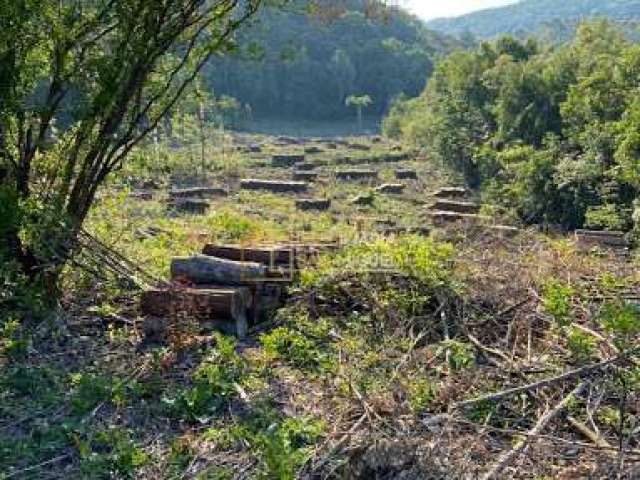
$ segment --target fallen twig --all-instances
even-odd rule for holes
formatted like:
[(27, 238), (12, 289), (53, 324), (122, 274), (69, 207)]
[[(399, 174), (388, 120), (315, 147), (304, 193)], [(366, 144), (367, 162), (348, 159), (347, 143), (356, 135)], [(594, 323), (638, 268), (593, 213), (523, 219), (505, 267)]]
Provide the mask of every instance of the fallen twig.
[(486, 474), (481, 477), (482, 480), (490, 480), (498, 478), (502, 471), (527, 448), (530, 440), (530, 436), (540, 434), (550, 421), (556, 417), (562, 411), (567, 407), (568, 404), (586, 388), (588, 382), (581, 382), (571, 393), (566, 396), (553, 408), (545, 413), (528, 433), (528, 435), (523, 438), (511, 449), (501, 456), (492, 466)]
[(502, 391), (484, 395), (472, 399), (459, 402), (453, 405), (454, 410), (479, 403), (489, 401), (493, 401), (518, 393), (533, 390), (554, 384), (566, 380), (577, 377), (600, 370), (618, 362), (623, 359), (627, 355), (621, 355), (614, 358), (596, 364), (590, 365), (569, 371), (560, 375), (522, 386), (508, 389)]

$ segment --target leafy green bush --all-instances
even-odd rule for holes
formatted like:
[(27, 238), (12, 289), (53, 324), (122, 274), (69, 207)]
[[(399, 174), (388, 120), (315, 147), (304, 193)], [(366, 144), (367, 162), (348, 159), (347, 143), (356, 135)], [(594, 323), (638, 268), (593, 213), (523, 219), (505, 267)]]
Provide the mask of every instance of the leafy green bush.
[(543, 306), (546, 313), (553, 317), (557, 324), (561, 326), (565, 326), (571, 323), (571, 314), (572, 306), (571, 302), (574, 292), (572, 287), (555, 279), (550, 279), (543, 285), (542, 300)]
[(131, 432), (118, 428), (99, 431), (93, 438), (86, 442), (78, 441), (77, 445), (81, 459), (80, 468), (83, 478), (92, 479), (118, 478), (133, 479), (137, 470), (149, 461), (149, 457), (134, 441), (131, 437)]
[(236, 341), (219, 333), (214, 334), (215, 346), (206, 353), (202, 361), (195, 370), (192, 376), (193, 386), (182, 390), (172, 397), (165, 397), (164, 402), (171, 414), (181, 417), (185, 417), (191, 420), (200, 420), (212, 414), (222, 406), (236, 391), (236, 385), (241, 379), (246, 369), (245, 361), (235, 352)]

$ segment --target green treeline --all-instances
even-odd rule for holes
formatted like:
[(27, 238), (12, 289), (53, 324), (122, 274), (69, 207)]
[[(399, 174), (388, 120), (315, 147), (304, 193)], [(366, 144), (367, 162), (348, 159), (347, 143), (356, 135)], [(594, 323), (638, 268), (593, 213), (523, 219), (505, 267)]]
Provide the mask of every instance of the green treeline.
[(249, 106), (253, 114), (260, 117), (322, 119), (355, 118), (354, 109), (345, 103), (347, 97), (369, 95), (373, 101), (364, 114), (380, 115), (385, 112), (392, 99), (401, 94), (416, 97), (424, 87), (425, 77), (431, 72), (435, 55), (451, 52), (459, 44), (445, 36), (426, 29), (420, 20), (400, 10), (391, 13), (383, 18), (374, 18), (366, 15), (364, 9), (369, 2), (362, 0), (346, 1), (347, 10), (335, 19), (324, 21), (295, 8), (265, 8), (254, 23), (240, 34), (237, 40), (238, 49), (237, 54), (214, 59), (204, 72), (204, 83), (209, 91), (230, 96)]
[(622, 31), (604, 21), (581, 24), (572, 42), (556, 47), (541, 47), (533, 40), (522, 42), (506, 37), (491, 43), (484, 43), (473, 51), (456, 51), (438, 64), (423, 94), (417, 98), (396, 103), (385, 121), (384, 129), (388, 135), (402, 138), (425, 149), (433, 161), (438, 161), (461, 173), (470, 185), (481, 188), (486, 200), (526, 223), (555, 224), (566, 228), (587, 227), (629, 230), (638, 222), (638, 203), (640, 181), (640, 46), (625, 40)]

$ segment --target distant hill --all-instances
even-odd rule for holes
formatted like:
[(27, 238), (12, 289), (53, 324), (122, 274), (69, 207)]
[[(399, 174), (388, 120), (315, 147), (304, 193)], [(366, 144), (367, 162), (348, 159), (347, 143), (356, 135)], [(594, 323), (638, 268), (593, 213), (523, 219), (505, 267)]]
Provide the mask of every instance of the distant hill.
[(451, 35), (464, 36), (470, 34), (480, 38), (489, 38), (506, 33), (522, 36), (524, 34), (536, 32), (571, 30), (570, 26), (582, 19), (596, 17), (606, 17), (618, 22), (629, 22), (634, 23), (640, 20), (640, 0), (522, 0), (515, 4), (497, 8), (488, 9), (453, 18), (436, 19), (427, 23), (428, 28)]
[(214, 60), (204, 73), (205, 83), (217, 95), (229, 95), (250, 106), (255, 117), (322, 119), (341, 119), (354, 115), (353, 110), (345, 106), (346, 96), (368, 94), (373, 98), (373, 105), (367, 110), (366, 114), (381, 114), (385, 112), (391, 100), (401, 94), (416, 96), (422, 91), (437, 55), (447, 53), (459, 46), (459, 42), (447, 36), (427, 29), (422, 21), (400, 9), (385, 19), (372, 19), (363, 13), (368, 2), (353, 0), (347, 2), (347, 10), (335, 20), (326, 22), (300, 12), (265, 9), (255, 24), (245, 30), (238, 39), (239, 54)]

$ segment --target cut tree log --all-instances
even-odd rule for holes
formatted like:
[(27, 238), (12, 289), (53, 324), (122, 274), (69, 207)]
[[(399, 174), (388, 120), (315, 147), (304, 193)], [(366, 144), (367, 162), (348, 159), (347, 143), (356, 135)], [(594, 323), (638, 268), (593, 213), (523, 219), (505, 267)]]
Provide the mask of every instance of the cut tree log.
[(376, 192), (382, 194), (402, 194), (406, 187), (404, 184), (383, 184), (375, 189)]
[(417, 180), (418, 178), (417, 173), (415, 170), (403, 169), (399, 169), (401, 170), (396, 170), (395, 173), (396, 178), (400, 180), (409, 179)]
[(480, 207), (477, 203), (451, 200), (443, 199), (438, 199), (430, 208), (430, 210), (451, 212), (465, 214), (476, 214), (480, 211)]
[(207, 244), (202, 251), (204, 255), (235, 261), (242, 261), (253, 262), (272, 267), (283, 267), (291, 269), (296, 269), (303, 263), (307, 264), (313, 262), (320, 252), (324, 251), (335, 250), (336, 244), (333, 243), (329, 244), (304, 244), (257, 246), (225, 245)]
[(433, 196), (437, 198), (442, 198), (446, 199), (455, 198), (462, 198), (468, 195), (468, 190), (463, 187), (443, 187), (433, 193)]
[(193, 188), (175, 189), (169, 191), (169, 197), (172, 199), (183, 199), (187, 198), (192, 199), (207, 199), (217, 197), (223, 197), (228, 195), (228, 191), (226, 189), (218, 187), (191, 187)]
[(190, 318), (198, 321), (203, 329), (215, 329), (244, 338), (248, 329), (248, 323), (247, 316), (253, 305), (253, 299), (250, 289), (245, 287), (229, 288), (209, 286), (200, 288), (183, 288), (155, 289), (144, 292), (141, 297), (141, 312), (149, 317), (144, 321), (144, 329), (148, 336), (155, 336), (165, 333), (167, 329), (177, 322)]
[(625, 248), (629, 247), (629, 243), (625, 237), (625, 233), (617, 231), (606, 231), (584, 230), (576, 230), (574, 235), (579, 246), (584, 247), (591, 247), (595, 246), (619, 248)]
[(307, 182), (269, 180), (253, 179), (243, 179), (241, 182), (241, 188), (247, 190), (265, 190), (277, 193), (301, 193), (307, 191), (308, 186)]
[(204, 255), (237, 262), (252, 262), (261, 264), (266, 266), (275, 265), (289, 265), (292, 261), (293, 256), (295, 253), (292, 247), (271, 246), (259, 247), (245, 247), (238, 245), (221, 245), (209, 244), (204, 247), (203, 252)]
[(331, 199), (297, 199), (295, 203), (297, 209), (305, 211), (312, 210), (327, 211), (331, 206)]
[(271, 165), (274, 167), (291, 167), (298, 163), (305, 162), (305, 156), (296, 154), (282, 154), (280, 155), (273, 155), (272, 158)]
[(265, 281), (267, 277), (267, 267), (261, 263), (235, 261), (204, 255), (198, 255), (190, 257), (178, 257), (171, 260), (171, 279), (176, 280), (185, 280), (197, 285), (215, 284), (220, 285), (245, 285)]
[(372, 180), (378, 178), (378, 171), (372, 170), (352, 169), (354, 170), (348, 170), (340, 171), (336, 172), (336, 178), (340, 180), (347, 180), (345, 181), (354, 180)]
[(168, 207), (171, 209), (181, 213), (187, 213), (197, 215), (202, 215), (206, 214), (210, 207), (210, 204), (206, 201), (198, 199), (185, 198), (183, 199), (173, 199), (168, 202)]
[(317, 180), (318, 176), (318, 172), (304, 171), (294, 171), (292, 177), (293, 180), (296, 181), (312, 182)]

